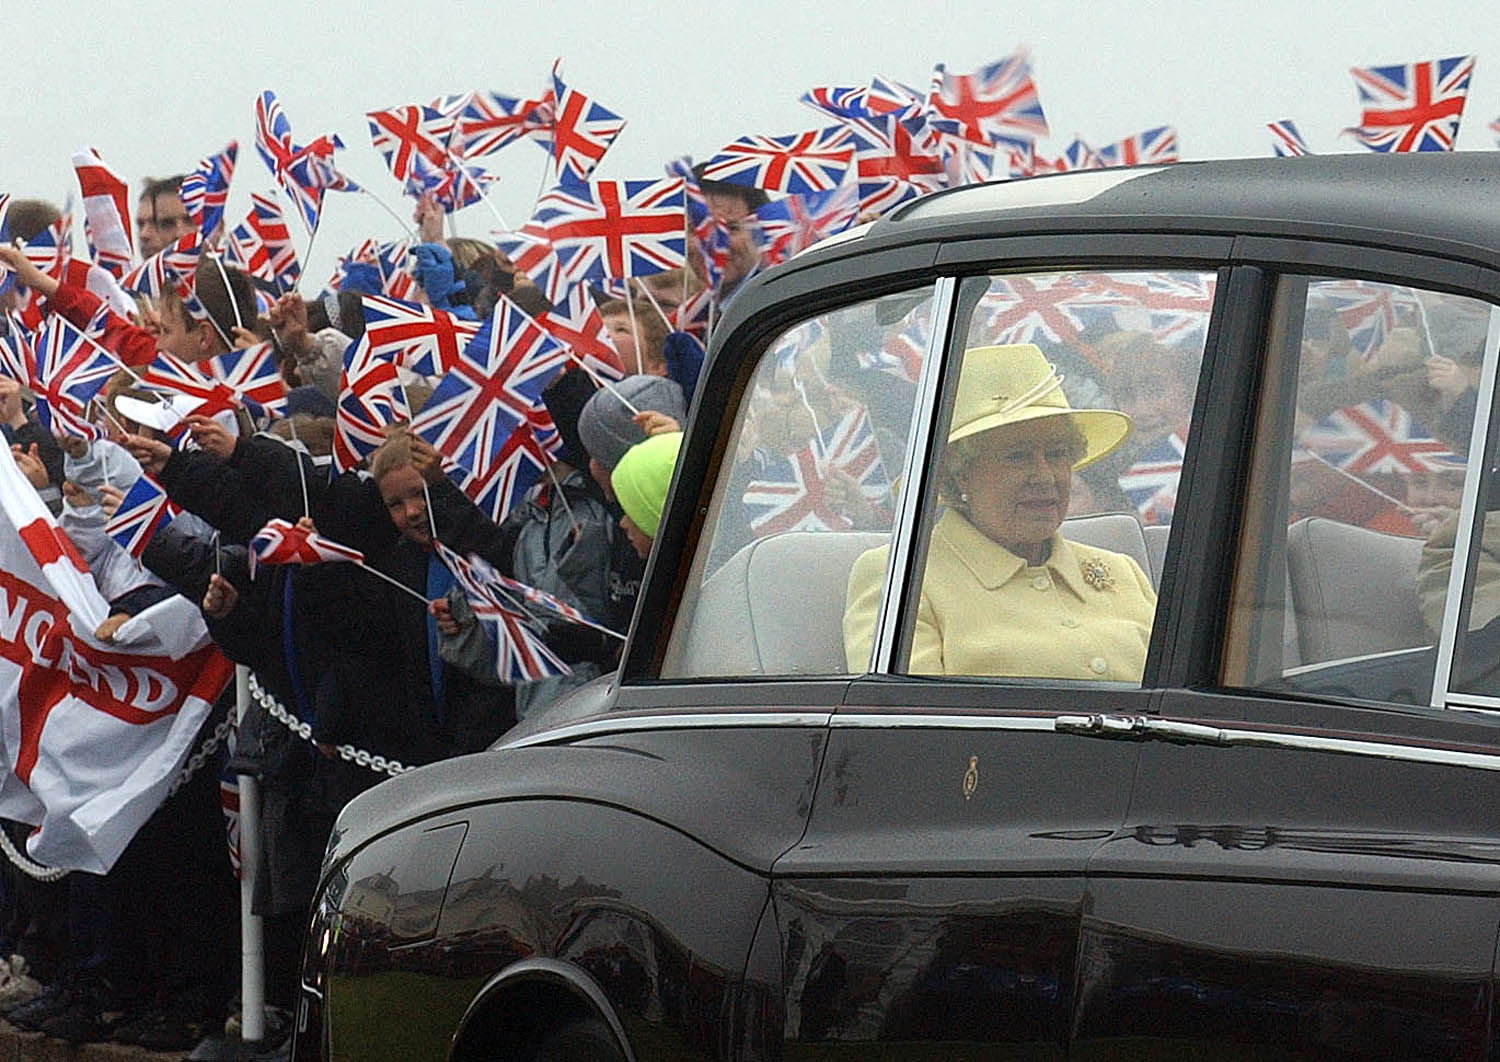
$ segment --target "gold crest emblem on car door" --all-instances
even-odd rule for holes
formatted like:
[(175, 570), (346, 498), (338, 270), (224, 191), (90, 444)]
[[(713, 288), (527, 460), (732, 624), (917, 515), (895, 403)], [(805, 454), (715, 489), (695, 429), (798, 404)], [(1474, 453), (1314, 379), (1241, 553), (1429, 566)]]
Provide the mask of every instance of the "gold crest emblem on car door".
[(969, 759), (969, 765), (963, 776), (962, 788), (965, 801), (970, 800), (977, 788), (978, 782), (978, 757), (972, 754)]

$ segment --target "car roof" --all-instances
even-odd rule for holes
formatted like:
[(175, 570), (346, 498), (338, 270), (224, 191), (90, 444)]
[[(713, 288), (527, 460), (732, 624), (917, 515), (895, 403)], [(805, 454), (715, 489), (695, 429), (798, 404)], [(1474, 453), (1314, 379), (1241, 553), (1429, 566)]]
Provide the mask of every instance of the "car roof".
[(1208, 161), (1081, 172), (969, 186), (930, 194), (886, 215), (851, 238), (834, 237), (787, 264), (794, 268), (887, 246), (929, 241), (1042, 232), (1157, 232), (1236, 233), (1326, 239), (1438, 254), (1500, 268), (1500, 152), (1453, 153), (1333, 155)]

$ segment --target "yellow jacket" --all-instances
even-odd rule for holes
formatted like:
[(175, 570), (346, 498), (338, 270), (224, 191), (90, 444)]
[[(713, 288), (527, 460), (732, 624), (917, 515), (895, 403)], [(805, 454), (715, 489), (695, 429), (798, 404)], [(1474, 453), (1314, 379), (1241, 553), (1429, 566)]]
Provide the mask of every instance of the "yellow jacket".
[[(1050, 558), (1042, 566), (1033, 566), (988, 538), (958, 513), (949, 509), (937, 520), (927, 558), (908, 673), (1059, 678), (1139, 682), (1142, 674), (1157, 597), (1148, 578), (1131, 557), (1070, 542), (1054, 533)], [(860, 555), (851, 571), (844, 623), (846, 655), (851, 673), (863, 673), (867, 668), (888, 547), (883, 546)]]

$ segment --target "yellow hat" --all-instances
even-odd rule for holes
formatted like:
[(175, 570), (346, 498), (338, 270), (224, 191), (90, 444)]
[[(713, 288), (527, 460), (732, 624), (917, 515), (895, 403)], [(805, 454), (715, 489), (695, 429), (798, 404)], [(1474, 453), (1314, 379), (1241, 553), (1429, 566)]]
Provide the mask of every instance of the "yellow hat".
[(1061, 386), (1062, 378), (1033, 343), (971, 348), (965, 352), (956, 394), (948, 439), (950, 443), (1007, 425), (1053, 417), (1067, 417), (1078, 428), (1085, 442), (1085, 453), (1074, 465), (1079, 468), (1108, 454), (1127, 437), (1132, 427), (1130, 417), (1116, 410), (1071, 408)]

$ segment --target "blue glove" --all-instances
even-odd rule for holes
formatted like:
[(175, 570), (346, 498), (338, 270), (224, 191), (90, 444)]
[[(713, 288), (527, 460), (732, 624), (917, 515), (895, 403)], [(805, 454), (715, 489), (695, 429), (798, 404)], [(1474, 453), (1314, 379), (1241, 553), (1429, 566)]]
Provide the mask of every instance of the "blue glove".
[(667, 367), (667, 376), (679, 384), (682, 389), (686, 405), (690, 405), (703, 364), (705, 353), (703, 345), (691, 334), (674, 330), (668, 334), (663, 345), (663, 354)]
[(442, 309), (452, 309), (451, 296), (466, 290), (464, 284), (455, 278), (453, 260), (450, 252), (445, 246), (435, 243), (424, 243), (414, 247), (411, 253), (416, 260), (415, 276), (432, 306)]
[(376, 267), (368, 263), (352, 262), (343, 267), (342, 290), (356, 291), (365, 294), (380, 295), (384, 293), (384, 289), (380, 274)]

